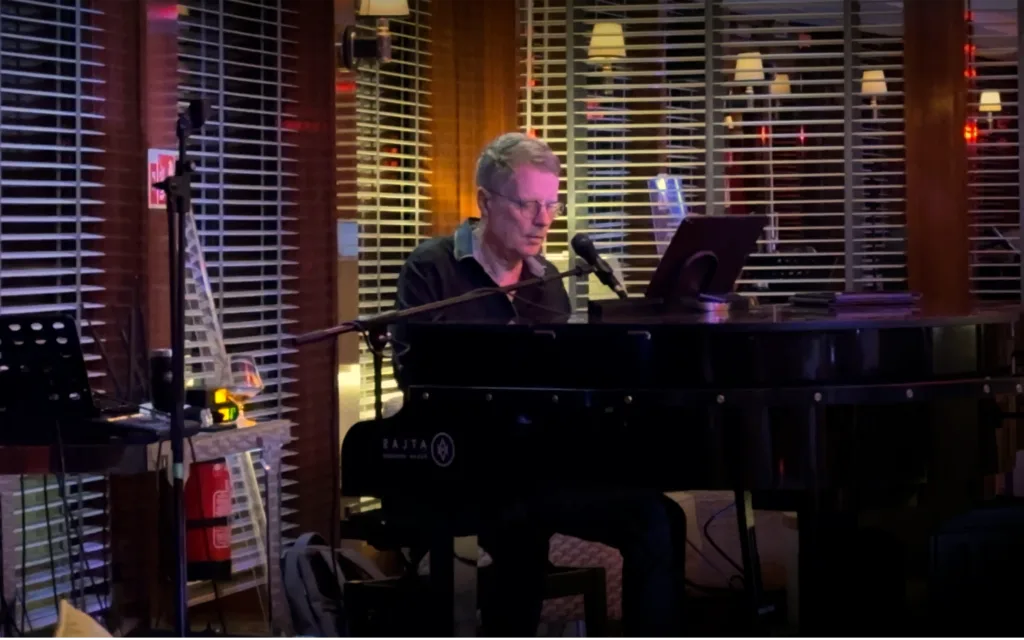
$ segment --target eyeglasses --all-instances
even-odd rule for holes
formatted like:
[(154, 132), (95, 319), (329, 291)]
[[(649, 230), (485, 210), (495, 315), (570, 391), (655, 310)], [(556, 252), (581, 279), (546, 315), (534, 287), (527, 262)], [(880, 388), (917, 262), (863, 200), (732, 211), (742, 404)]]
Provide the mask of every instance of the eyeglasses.
[(522, 201), (503, 194), (487, 190), (488, 193), (502, 198), (517, 206), (522, 213), (535, 217), (539, 215), (542, 210), (551, 213), (555, 217), (562, 215), (565, 211), (565, 205), (561, 202)]

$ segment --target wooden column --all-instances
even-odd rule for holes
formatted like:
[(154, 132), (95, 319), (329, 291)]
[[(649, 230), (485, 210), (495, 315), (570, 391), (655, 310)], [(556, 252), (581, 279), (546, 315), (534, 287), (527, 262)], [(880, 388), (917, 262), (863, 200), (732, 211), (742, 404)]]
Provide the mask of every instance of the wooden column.
[(926, 307), (942, 313), (956, 313), (970, 308), (966, 145), (964, 135), (966, 101), (965, 58), (966, 27), (963, 0), (904, 0), (904, 102), (905, 106), (907, 255), (910, 289), (921, 294)]
[[(333, 326), (336, 322), (337, 225), (335, 119), (336, 58), (335, 53), (335, 12), (339, 3), (351, 15), (352, 2), (340, 3), (333, 0), (303, 0), (297, 16), (298, 29), (296, 86), (292, 95), (299, 123), (294, 139), (297, 157), (295, 240), (298, 245), (297, 259), (298, 319), (293, 331), (298, 333)], [(334, 342), (326, 342), (299, 347), (296, 356), (298, 382), (296, 404), (295, 447), (297, 451), (298, 522), (302, 531), (317, 531), (326, 537), (337, 530), (341, 514), (337, 494), (332, 491), (338, 468), (338, 430), (333, 421), (335, 396), (334, 385), (337, 374)], [(339, 17), (339, 24), (344, 24), (345, 17)]]
[[(178, 112), (178, 7), (176, 2), (167, 0), (143, 0), (141, 59), (144, 61), (139, 78), (141, 119), (143, 123), (141, 167), (145, 172), (148, 149), (177, 150), (175, 128)], [(157, 210), (148, 210), (148, 194), (144, 193), (142, 204), (146, 284), (144, 301), (147, 323), (147, 343), (150, 348), (167, 348), (171, 346), (168, 258), (167, 218)], [(121, 6), (117, 1), (111, 4)]]
[[(175, 149), (175, 121), (177, 110), (177, 34), (178, 6), (174, 0), (95, 0), (102, 66), (97, 69), (103, 82), (99, 90), (104, 99), (102, 174), (102, 241), (98, 242), (104, 272), (98, 276), (105, 308), (100, 312), (106, 324), (98, 328), (113, 374), (126, 384), (129, 352), (121, 340), (121, 331), (128, 333), (132, 306), (139, 306), (146, 321), (139, 329), (137, 372), (148, 377), (143, 347), (170, 347), (167, 222), (161, 211), (148, 209), (147, 178), (147, 147)], [(158, 561), (160, 552), (157, 536), (138, 534), (159, 526), (159, 503), (156, 478), (112, 477), (110, 481), (111, 556), (113, 577), (118, 589), (116, 615), (147, 620), (159, 607)], [(113, 390), (109, 381), (103, 381), (109, 392)]]
[(435, 234), (449, 233), (463, 219), (477, 214), (475, 176), (476, 163), (480, 152), (490, 140), (503, 133), (518, 130), (517, 107), (520, 85), (518, 69), (518, 19), (515, 0), (435, 0), (431, 7), (431, 90), (433, 126), (432, 144), (433, 230)]

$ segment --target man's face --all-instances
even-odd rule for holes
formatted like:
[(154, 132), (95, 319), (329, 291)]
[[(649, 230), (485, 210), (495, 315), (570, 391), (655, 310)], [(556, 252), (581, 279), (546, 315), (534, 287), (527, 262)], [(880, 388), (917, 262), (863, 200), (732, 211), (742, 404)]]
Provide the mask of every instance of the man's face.
[(559, 177), (525, 164), (515, 170), (513, 180), (505, 186), (502, 193), (485, 190), (480, 204), (486, 208), (486, 232), (492, 241), (499, 243), (511, 255), (521, 259), (537, 255), (540, 251), (553, 220), (559, 212), (558, 195)]

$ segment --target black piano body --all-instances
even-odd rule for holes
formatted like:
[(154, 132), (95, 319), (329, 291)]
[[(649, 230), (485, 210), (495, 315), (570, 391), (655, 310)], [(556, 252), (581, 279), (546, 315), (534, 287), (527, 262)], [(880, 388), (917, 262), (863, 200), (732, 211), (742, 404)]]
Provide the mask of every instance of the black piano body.
[[(737, 482), (756, 490), (810, 489), (808, 472), (821, 472), (817, 488), (887, 485), (886, 471), (918, 478), (918, 469), (906, 474), (907, 466), (927, 453), (914, 432), (925, 426), (915, 414), (960, 398), (971, 401), (1015, 392), (1012, 331), (1019, 311), (994, 307), (960, 317), (931, 316), (915, 310), (893, 309), (841, 314), (774, 306), (757, 308), (729, 317), (671, 316), (596, 323), (578, 322), (550, 326), (410, 324), (400, 366), (408, 389), (402, 411), (380, 424), (365, 421), (348, 430), (342, 452), (342, 491), (347, 496), (445, 495), (445, 501), (491, 493), (511, 475), (524, 486), (544, 490), (558, 484), (656, 486), (665, 490), (733, 487)], [(838, 427), (855, 430), (864, 445), (877, 436), (885, 446), (850, 452), (824, 445), (817, 457), (806, 455), (808, 416), (815, 413)], [(746, 441), (743, 457), (728, 460), (729, 443)], [(914, 443), (913, 451), (899, 450), (901, 440)], [(887, 470), (883, 458), (891, 458), (896, 468)]]
[(960, 316), (932, 315), (912, 306), (832, 311), (781, 306), (756, 307), (719, 314), (667, 313), (598, 320), (582, 318), (554, 326), (409, 324), (400, 367), (407, 389), (404, 407), (391, 418), (354, 424), (343, 441), (341, 472), (344, 496), (374, 496), (423, 517), (445, 518), (469, 532), (478, 506), (508, 494), (522, 496), (566, 489), (654, 488), (665, 491), (708, 489), (749, 491), (767, 507), (801, 511), (801, 582), (813, 579), (802, 561), (815, 555), (819, 579), (824, 569), (822, 523), (870, 508), (926, 506), (935, 522), (968, 508), (985, 495), (985, 479), (1008, 468), (1013, 456), (996, 447), (1002, 423), (998, 399), (1021, 393), (1014, 360), (1014, 330), (1021, 313), (1017, 307), (985, 307)]

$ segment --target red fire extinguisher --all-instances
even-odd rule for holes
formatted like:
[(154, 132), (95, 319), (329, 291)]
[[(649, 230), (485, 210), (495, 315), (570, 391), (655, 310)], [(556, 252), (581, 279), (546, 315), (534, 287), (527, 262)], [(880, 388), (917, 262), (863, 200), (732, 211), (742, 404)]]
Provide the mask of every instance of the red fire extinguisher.
[(231, 532), (232, 490), (230, 472), (224, 458), (198, 462), (191, 464), (185, 490), (187, 572), (188, 580), (229, 580), (232, 574), (231, 557)]

